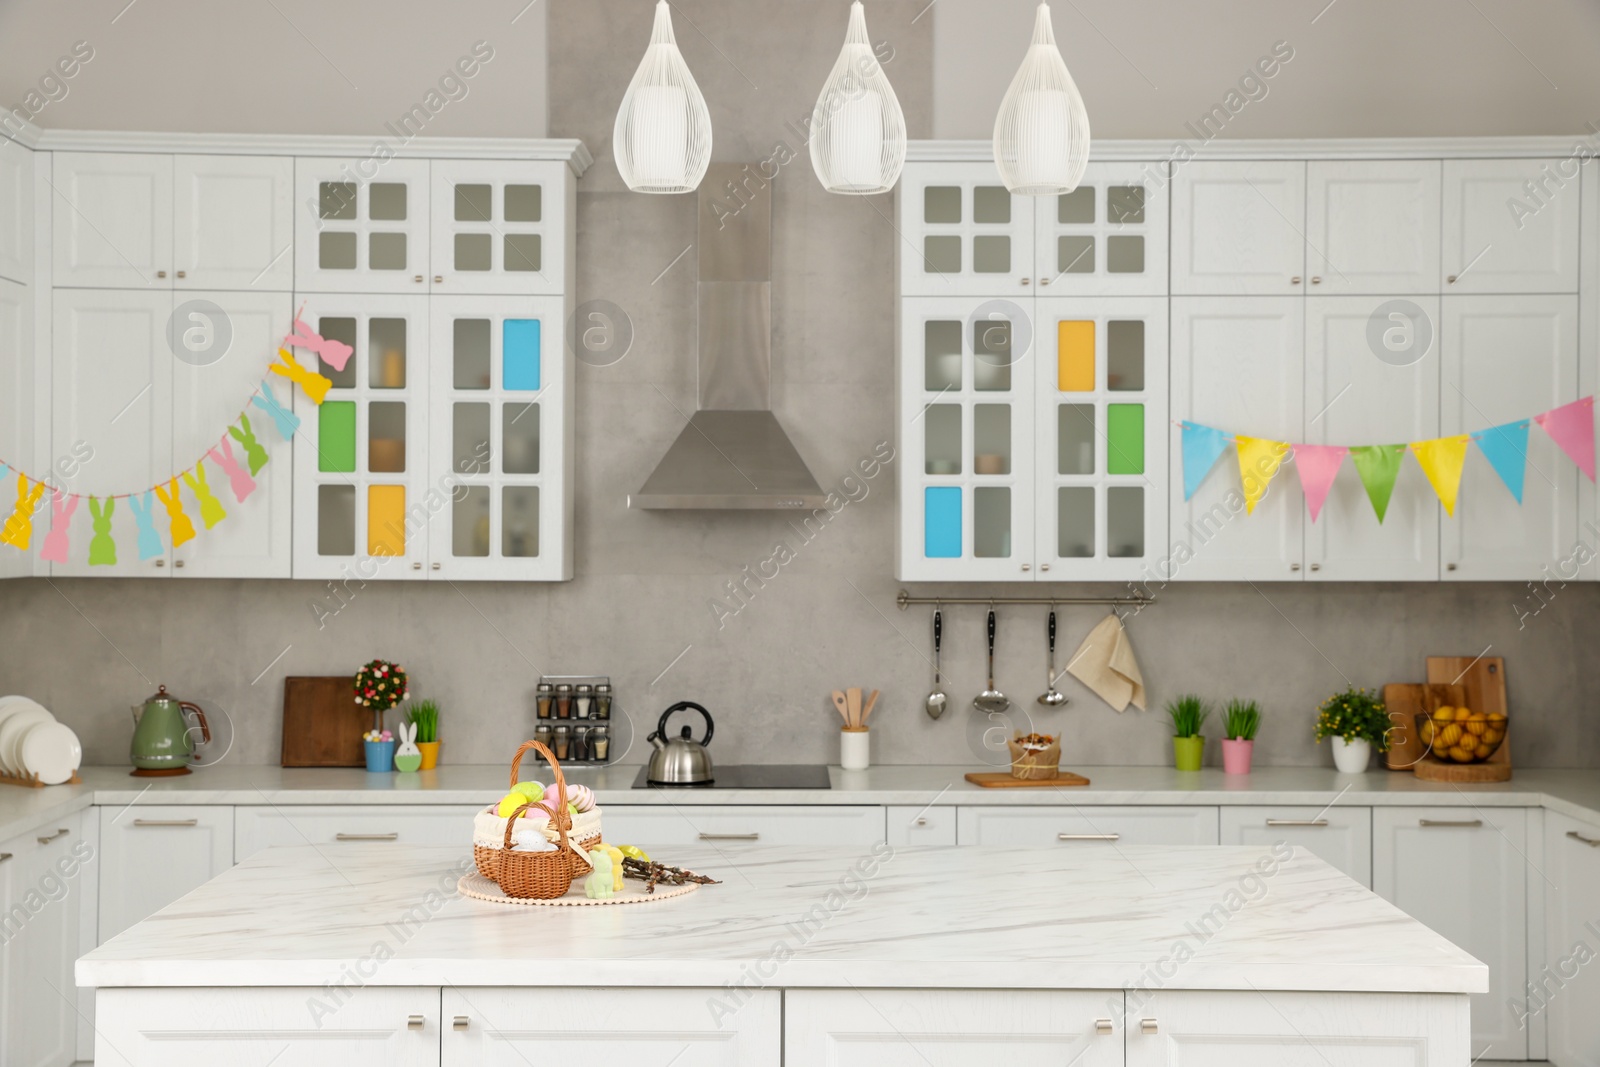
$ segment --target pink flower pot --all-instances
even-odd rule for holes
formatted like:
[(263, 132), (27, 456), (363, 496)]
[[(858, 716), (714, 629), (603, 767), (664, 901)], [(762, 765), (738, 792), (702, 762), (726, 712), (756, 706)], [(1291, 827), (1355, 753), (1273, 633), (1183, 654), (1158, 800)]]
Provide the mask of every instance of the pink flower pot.
[(1250, 774), (1253, 745), (1253, 740), (1223, 739), (1222, 744), (1223, 765), (1225, 773), (1231, 775), (1246, 775)]

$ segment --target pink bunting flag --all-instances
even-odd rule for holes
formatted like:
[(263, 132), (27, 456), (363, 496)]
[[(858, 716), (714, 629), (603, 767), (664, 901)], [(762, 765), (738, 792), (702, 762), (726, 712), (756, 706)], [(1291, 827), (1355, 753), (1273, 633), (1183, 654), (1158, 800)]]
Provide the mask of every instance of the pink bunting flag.
[(1310, 445), (1300, 444), (1294, 446), (1294, 458), (1299, 474), (1312, 522), (1316, 521), (1330, 491), (1339, 469), (1350, 449), (1342, 446)]
[(55, 490), (52, 499), (52, 523), (40, 554), (42, 560), (59, 563), (66, 563), (68, 559), (69, 537), (71, 520), (79, 502), (79, 497), (66, 495), (59, 490)]
[(1579, 466), (1592, 482), (1596, 481), (1596, 461), (1594, 415), (1594, 398), (1590, 396), (1556, 408), (1534, 417), (1534, 421), (1543, 428), (1562, 450)]
[(234, 455), (229, 438), (225, 437), (220, 441), (221, 453), (215, 448), (208, 451), (207, 455), (222, 468), (229, 479), (231, 488), (237, 500), (242, 503), (256, 489), (256, 483), (249, 473), (240, 466)]
[(300, 317), (304, 310), (303, 304), (293, 321), (294, 332), (284, 338), (284, 344), (288, 346), (304, 348), (314, 353), (336, 371), (342, 372), (353, 351), (351, 346), (340, 341), (326, 339), (312, 330)]

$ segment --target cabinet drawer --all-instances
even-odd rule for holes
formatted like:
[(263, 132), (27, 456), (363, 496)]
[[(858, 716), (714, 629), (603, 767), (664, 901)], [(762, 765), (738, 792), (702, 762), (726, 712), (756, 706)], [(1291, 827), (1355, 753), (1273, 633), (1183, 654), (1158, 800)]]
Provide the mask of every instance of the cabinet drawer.
[(948, 846), (957, 844), (956, 824), (958, 811), (955, 807), (912, 806), (889, 806), (886, 810), (887, 834), (888, 843), (893, 846)]
[(466, 806), (368, 806), (290, 807), (244, 806), (238, 807), (235, 824), (235, 862), (240, 862), (264, 848), (276, 846), (329, 845), (351, 841), (387, 841), (418, 845), (452, 845), (470, 849), (473, 819), (479, 808)]
[(225, 806), (151, 805), (136, 803), (128, 806), (100, 807), (100, 866), (99, 923), (96, 942), (101, 944), (233, 866), (234, 843), (233, 808)]
[(1222, 807), (1220, 814), (1220, 840), (1223, 845), (1251, 845), (1270, 846), (1282, 842), (1305, 849), (1367, 887), (1371, 888), (1371, 808), (1250, 806), (1246, 807)]
[(1214, 845), (1219, 843), (1218, 811), (1217, 807), (964, 807), (959, 808), (957, 837), (959, 844), (996, 846), (1033, 845), (1087, 846), (1115, 843), (1135, 845)]
[(871, 845), (885, 840), (884, 808), (873, 806), (691, 806), (663, 807), (659, 806), (606, 806), (602, 830), (607, 842), (658, 845), (709, 843), (721, 848), (748, 845)]

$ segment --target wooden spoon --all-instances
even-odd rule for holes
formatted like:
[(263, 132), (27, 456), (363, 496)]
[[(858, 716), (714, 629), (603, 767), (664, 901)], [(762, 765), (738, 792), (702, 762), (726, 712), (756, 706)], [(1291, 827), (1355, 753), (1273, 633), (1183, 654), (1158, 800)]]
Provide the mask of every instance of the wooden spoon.
[(852, 687), (847, 690), (849, 707), (850, 727), (855, 728), (862, 724), (862, 690), (858, 687)]
[(881, 691), (874, 689), (868, 697), (864, 708), (861, 720), (861, 725), (865, 726), (867, 719), (870, 717)]
[(833, 703), (847, 726), (851, 725), (845, 694), (839, 690), (834, 690), (831, 695)]

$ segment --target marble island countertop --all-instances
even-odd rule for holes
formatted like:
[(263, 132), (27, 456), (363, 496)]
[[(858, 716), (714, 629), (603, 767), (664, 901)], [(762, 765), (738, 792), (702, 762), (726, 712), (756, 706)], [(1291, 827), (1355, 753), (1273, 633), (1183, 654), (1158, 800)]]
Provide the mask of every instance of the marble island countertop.
[(1123, 848), (1068, 853), (1036, 849), (754, 848), (731, 858), (705, 847), (683, 847), (662, 858), (717, 877), (723, 882), (660, 903), (593, 908), (503, 906), (456, 895), (455, 878), (471, 864), (465, 842), (461, 848), (355, 845), (267, 849), (79, 959), (76, 982), (89, 987), (386, 985), (722, 987), (727, 981), (770, 987), (1135, 989), (1140, 988), (1465, 993), (1488, 990), (1486, 966), (1304, 850), (1277, 847)]
[[(1337, 796), (1344, 805), (1432, 805), (1452, 807), (1545, 807), (1600, 826), (1600, 770), (1518, 769), (1510, 783), (1462, 786), (1420, 781), (1410, 774), (1374, 770), (1357, 776), (1317, 767), (1262, 767), (1247, 776), (1227, 776), (1217, 769), (1183, 773), (1167, 767), (1083, 766), (1072, 768), (1092, 779), (1088, 788), (982, 789), (963, 780), (969, 765), (879, 766), (860, 772), (831, 767), (831, 790), (633, 790), (638, 764), (602, 768), (568, 767), (568, 781), (590, 785), (602, 805), (1046, 805), (1327, 805)], [(82, 784), (33, 789), (0, 786), (0, 841), (32, 829), (53, 817), (95, 805), (369, 805), (486, 804), (505, 792), (507, 768), (499, 765), (450, 765), (418, 774), (370, 774), (359, 768), (288, 769), (274, 766), (222, 764), (178, 779), (135, 779), (125, 767), (87, 767), (81, 772)], [(548, 769), (529, 767), (523, 776), (548, 780)]]

